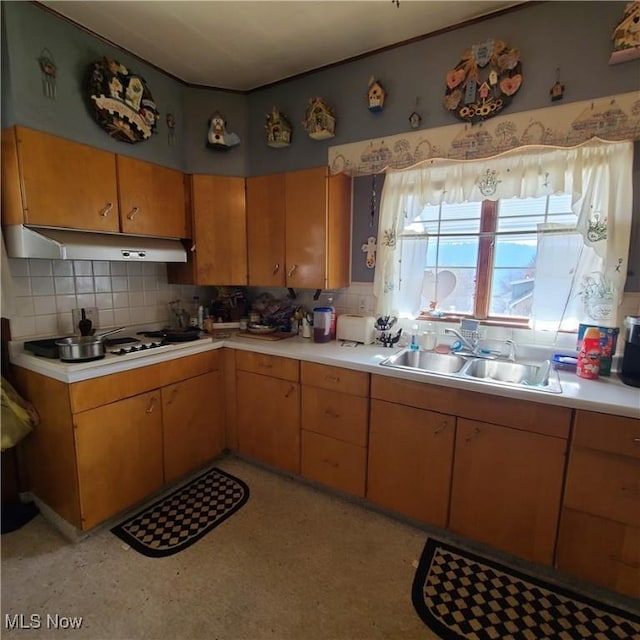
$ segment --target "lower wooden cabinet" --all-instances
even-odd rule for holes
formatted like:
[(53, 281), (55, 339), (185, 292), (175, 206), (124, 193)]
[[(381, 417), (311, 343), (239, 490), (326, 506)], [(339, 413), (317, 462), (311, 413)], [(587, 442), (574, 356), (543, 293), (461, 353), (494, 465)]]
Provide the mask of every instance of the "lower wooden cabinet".
[(237, 435), (239, 452), (248, 456), (261, 460), (281, 469), (300, 474), (300, 383), (246, 371), (236, 371), (237, 393)]
[(88, 529), (137, 502), (163, 486), (162, 411), (160, 392), (154, 391), (86, 411), (74, 416), (75, 436), (82, 528)]
[(371, 410), (368, 463), (367, 498), (380, 505), (415, 519), (444, 528), (447, 524), (456, 421), (453, 416), (374, 399), (371, 403)]
[(221, 371), (216, 371), (176, 383), (162, 388), (163, 449), (165, 482), (171, 482), (206, 463), (220, 454), (224, 447), (224, 389)]
[(640, 446), (640, 420), (579, 410), (576, 413), (567, 474), (557, 553), (556, 565), (561, 570), (631, 597), (640, 598)]
[(562, 491), (567, 442), (563, 439), (466, 419), (458, 419), (451, 498), (450, 530), (527, 560), (550, 565), (553, 561)]

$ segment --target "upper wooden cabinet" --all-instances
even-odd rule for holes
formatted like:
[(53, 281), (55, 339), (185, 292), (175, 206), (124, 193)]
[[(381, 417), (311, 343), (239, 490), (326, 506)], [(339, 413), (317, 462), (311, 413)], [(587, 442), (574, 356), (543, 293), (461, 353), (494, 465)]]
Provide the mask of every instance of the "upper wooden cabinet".
[(294, 288), (329, 289), (346, 287), (350, 284), (351, 214), (351, 179), (344, 175), (329, 176), (327, 167), (310, 169), (247, 179), (247, 212), (249, 259), (249, 284), (255, 286), (284, 286)]
[(130, 234), (182, 238), (188, 237), (185, 195), (185, 178), (182, 172), (158, 165), (123, 156), (117, 156), (117, 173), (119, 189), (120, 228), (122, 232)]
[(116, 158), (114, 154), (47, 134), (21, 127), (3, 130), (2, 139), (2, 223), (42, 225), (111, 232), (119, 232), (119, 216), (116, 171)]
[(244, 178), (236, 177), (205, 175), (192, 175), (190, 189), (192, 216), (193, 243), (186, 264), (168, 264), (168, 275), (170, 283), (208, 285), (247, 285), (247, 234)]
[(248, 263), (248, 284), (252, 286), (265, 286), (282, 287), (286, 286), (285, 243), (285, 174), (270, 175), (248, 178), (246, 184)]
[(2, 132), (2, 223), (40, 225), (85, 230), (167, 237), (188, 237), (185, 197), (184, 173), (150, 163), (122, 156), (48, 134), (18, 126)]

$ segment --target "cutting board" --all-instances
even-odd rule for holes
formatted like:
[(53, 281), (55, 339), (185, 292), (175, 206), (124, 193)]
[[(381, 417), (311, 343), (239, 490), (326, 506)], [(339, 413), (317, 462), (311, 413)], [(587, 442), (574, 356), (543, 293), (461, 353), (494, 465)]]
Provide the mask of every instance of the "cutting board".
[(237, 334), (238, 337), (243, 337), (264, 340), (275, 341), (292, 337), (296, 335), (289, 332), (281, 332), (277, 331), (272, 333), (266, 334), (259, 334), (251, 333), (247, 331), (239, 331)]

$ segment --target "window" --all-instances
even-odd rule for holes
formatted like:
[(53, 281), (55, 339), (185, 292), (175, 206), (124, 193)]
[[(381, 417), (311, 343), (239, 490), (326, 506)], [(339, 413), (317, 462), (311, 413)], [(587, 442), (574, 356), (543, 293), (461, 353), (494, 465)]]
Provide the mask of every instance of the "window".
[(518, 322), (526, 322), (530, 319), (536, 278), (536, 258), (538, 242), (538, 225), (553, 223), (569, 229), (576, 229), (577, 216), (571, 209), (571, 197), (567, 195), (553, 195), (534, 198), (514, 198), (474, 203), (427, 205), (401, 235), (403, 245), (409, 237), (414, 242), (422, 236), (426, 245), (426, 254), (420, 304), (421, 314), (468, 315), (478, 318)]

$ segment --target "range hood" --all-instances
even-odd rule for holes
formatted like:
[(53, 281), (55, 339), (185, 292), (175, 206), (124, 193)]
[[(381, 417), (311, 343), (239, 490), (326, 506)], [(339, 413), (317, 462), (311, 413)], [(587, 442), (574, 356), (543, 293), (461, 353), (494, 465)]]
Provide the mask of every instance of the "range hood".
[(179, 239), (158, 238), (73, 230), (66, 229), (20, 225), (11, 225), (3, 227), (6, 250), (9, 257), (78, 260), (128, 261), (151, 262), (187, 262), (186, 250)]

